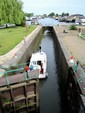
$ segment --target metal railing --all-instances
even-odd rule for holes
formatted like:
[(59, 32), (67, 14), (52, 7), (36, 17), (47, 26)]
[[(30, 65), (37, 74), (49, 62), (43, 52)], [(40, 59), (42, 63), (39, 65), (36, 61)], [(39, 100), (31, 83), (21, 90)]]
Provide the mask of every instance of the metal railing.
[[(22, 76), (22, 82), (24, 80), (28, 80), (32, 79), (36, 78), (34, 79), (38, 78), (39, 74), (37, 67), (35, 70), (30, 70), (30, 68), (27, 72), (25, 69), (26, 66), (29, 66), (29, 62), (26, 63), (19, 64), (15, 64), (7, 67), (8, 70), (4, 71), (5, 72), (0, 72), (0, 74), (1, 74), (5, 75), (2, 77), (4, 77), (6, 81), (6, 85), (9, 85), (10, 83), (10, 76), (11, 76), (15, 77), (13, 76), (17, 75), (21, 77), (20, 75), (23, 75)], [(2, 78), (1, 76), (0, 80)], [(24, 78), (24, 79), (23, 80), (23, 78)], [(20, 82), (20, 81), (19, 80), (19, 82)], [(18, 74), (19, 74), (19, 75), (18, 75)]]

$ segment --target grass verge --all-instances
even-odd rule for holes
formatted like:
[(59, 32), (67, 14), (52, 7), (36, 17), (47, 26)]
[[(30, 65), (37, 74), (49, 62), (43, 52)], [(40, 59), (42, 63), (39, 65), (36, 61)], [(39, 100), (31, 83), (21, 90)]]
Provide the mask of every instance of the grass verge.
[(24, 37), (30, 34), (36, 27), (37, 26), (31, 25), (30, 25), (27, 31), (25, 27), (18, 27), (12, 28), (0, 29), (0, 55), (4, 55), (5, 54), (15, 47), (16, 45), (22, 41)]

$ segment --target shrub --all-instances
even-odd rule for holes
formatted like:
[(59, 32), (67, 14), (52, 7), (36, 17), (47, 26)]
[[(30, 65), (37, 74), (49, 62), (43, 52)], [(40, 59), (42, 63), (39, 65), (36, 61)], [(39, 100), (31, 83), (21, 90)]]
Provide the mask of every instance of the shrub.
[(22, 26), (25, 27), (26, 23), (24, 19), (22, 22)]
[(71, 25), (70, 28), (70, 30), (77, 30), (77, 27), (75, 25)]

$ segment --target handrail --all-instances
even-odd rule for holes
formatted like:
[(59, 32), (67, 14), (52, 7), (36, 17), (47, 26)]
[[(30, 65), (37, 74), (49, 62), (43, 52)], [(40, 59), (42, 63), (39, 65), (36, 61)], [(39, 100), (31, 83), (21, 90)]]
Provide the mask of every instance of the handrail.
[[(10, 81), (9, 81), (9, 76), (11, 74), (14, 75), (16, 72), (17, 74), (19, 73), (22, 72), (24, 76), (24, 80), (27, 80), (27, 79), (32, 79), (32, 77), (30, 76), (30, 72), (28, 71), (28, 77), (26, 76), (26, 71), (24, 70), (25, 66), (27, 66), (29, 64), (29, 62), (26, 63), (22, 63), (22, 64), (15, 64), (8, 67), (12, 67), (9, 70), (7, 70), (5, 72), (0, 72), (0, 74), (4, 74), (6, 80), (6, 83), (8, 85), (10, 84)], [(35, 75), (34, 74), (35, 78), (38, 78), (39, 74), (37, 74), (35, 73)], [(14, 68), (14, 69), (13, 68)], [(14, 74), (13, 73), (14, 73)]]

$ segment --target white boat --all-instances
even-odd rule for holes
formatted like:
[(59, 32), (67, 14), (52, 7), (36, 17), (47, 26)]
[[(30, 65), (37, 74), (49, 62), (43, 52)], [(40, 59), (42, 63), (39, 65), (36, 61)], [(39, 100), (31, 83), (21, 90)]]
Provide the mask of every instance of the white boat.
[(32, 54), (32, 56), (30, 60), (30, 66), (29, 64), (30, 70), (32, 67), (32, 70), (38, 69), (39, 71), (39, 79), (46, 78), (48, 75), (46, 69), (47, 71), (47, 58), (46, 53), (45, 53), (40, 50), (40, 51), (37, 52)]

